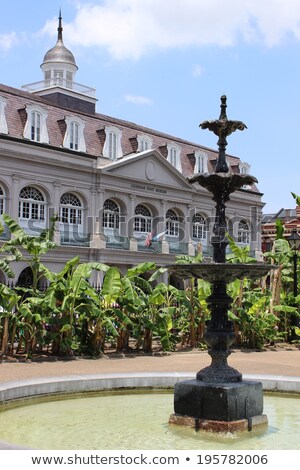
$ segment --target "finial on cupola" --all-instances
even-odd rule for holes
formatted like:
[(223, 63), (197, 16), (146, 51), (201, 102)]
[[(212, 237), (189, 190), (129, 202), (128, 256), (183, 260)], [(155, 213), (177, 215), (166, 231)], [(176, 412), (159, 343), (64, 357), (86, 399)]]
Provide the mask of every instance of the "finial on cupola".
[(59, 11), (59, 23), (57, 31), (58, 31), (58, 40), (61, 40), (62, 42), (62, 32), (63, 30), (62, 23), (61, 8)]

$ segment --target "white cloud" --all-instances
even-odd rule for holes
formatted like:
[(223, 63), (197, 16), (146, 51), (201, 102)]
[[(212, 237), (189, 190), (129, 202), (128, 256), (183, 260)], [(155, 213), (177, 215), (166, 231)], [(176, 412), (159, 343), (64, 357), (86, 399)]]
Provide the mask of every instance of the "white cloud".
[[(228, 46), (234, 45), (241, 41), (252, 42), (261, 42), (269, 47), (278, 45), (287, 37), (293, 37), (300, 41), (300, 0), (162, 0), (104, 0), (100, 2), (94, 0), (88, 2), (78, 1), (76, 15), (74, 21), (68, 24), (64, 23), (64, 30), (68, 40), (68, 44), (76, 44), (87, 47), (91, 46), (105, 47), (114, 58), (121, 59), (138, 59), (151, 50), (175, 48), (198, 47), (207, 45)], [(57, 20), (47, 23), (42, 31), (52, 34), (56, 31)]]
[(150, 98), (143, 96), (139, 96), (127, 94), (124, 97), (127, 102), (129, 102), (140, 105), (150, 105), (152, 104), (152, 100)]
[(205, 71), (205, 68), (198, 64), (195, 64), (193, 68), (193, 76), (197, 78), (198, 77), (202, 76)]
[(19, 42), (17, 36), (15, 32), (12, 32), (8, 33), (0, 34), (0, 46), (1, 52), (6, 52)]

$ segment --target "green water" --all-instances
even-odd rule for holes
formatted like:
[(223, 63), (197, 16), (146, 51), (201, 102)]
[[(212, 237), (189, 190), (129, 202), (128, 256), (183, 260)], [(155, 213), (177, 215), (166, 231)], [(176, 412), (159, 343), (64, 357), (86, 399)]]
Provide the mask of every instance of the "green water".
[(192, 450), (207, 449), (242, 449), (246, 450), (273, 449), (300, 450), (299, 430), (300, 426), (300, 397), (268, 395), (264, 400), (264, 413), (268, 415), (269, 424), (267, 428), (236, 434), (213, 434), (168, 424), (169, 415), (173, 412), (173, 393), (133, 393), (133, 394), (85, 395), (41, 402), (32, 401), (24, 405), (7, 409), (3, 408), (0, 412), (0, 440), (36, 449), (71, 449), (76, 450), (95, 449), (118, 449), (122, 450), (141, 449)]

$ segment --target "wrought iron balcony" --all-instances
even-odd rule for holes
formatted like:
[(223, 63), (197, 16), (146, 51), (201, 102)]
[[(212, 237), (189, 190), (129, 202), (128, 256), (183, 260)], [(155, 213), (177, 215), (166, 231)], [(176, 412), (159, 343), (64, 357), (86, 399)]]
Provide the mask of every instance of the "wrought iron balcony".
[(152, 242), (150, 246), (146, 246), (145, 243), (145, 239), (138, 241), (138, 251), (152, 252), (161, 253), (162, 251), (162, 247), (161, 242), (157, 241), (158, 242)]
[(177, 241), (171, 241), (167, 240), (169, 244), (169, 251), (170, 253), (183, 254), (188, 254), (188, 243), (181, 242)]
[(60, 244), (63, 245), (76, 246), (89, 247), (90, 243), (90, 234), (80, 233), (71, 233), (61, 232), (60, 235)]
[(127, 237), (118, 236), (110, 235), (106, 235), (106, 248), (119, 249), (128, 250), (130, 249), (130, 245), (129, 238)]

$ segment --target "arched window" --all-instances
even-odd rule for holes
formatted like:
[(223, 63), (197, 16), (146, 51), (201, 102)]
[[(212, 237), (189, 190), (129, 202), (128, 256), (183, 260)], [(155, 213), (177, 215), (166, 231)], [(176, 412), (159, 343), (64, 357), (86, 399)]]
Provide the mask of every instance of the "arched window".
[(0, 218), (1, 216), (5, 211), (5, 194), (1, 186), (0, 187)]
[(43, 194), (37, 189), (33, 187), (27, 186), (21, 190), (19, 197), (19, 219), (28, 220), (45, 221), (45, 202)]
[(140, 204), (136, 206), (135, 210), (134, 227), (134, 231), (140, 233), (148, 233), (152, 231), (152, 215), (149, 209), (145, 206), (141, 204)]
[(103, 227), (104, 229), (108, 229), (119, 230), (120, 209), (118, 205), (112, 200), (111, 199), (107, 199), (104, 204), (103, 209)]
[(60, 222), (75, 225), (82, 225), (82, 212), (83, 208), (80, 200), (75, 194), (71, 193), (66, 193), (61, 196), (60, 203)]
[(238, 243), (247, 244), (251, 243), (250, 242), (250, 232), (248, 224), (246, 221), (243, 220), (239, 222), (238, 229)]
[(198, 240), (203, 240), (207, 238), (207, 225), (205, 219), (203, 215), (199, 213), (197, 213), (193, 216), (192, 223), (192, 238)]
[(60, 201), (59, 213), (60, 221), (59, 228), (60, 226), (60, 242), (62, 245), (85, 246), (89, 246), (89, 235), (83, 232), (84, 228), (83, 212), (84, 208), (82, 202), (76, 194), (70, 192), (66, 192), (61, 196)]
[(166, 214), (166, 228), (167, 232), (166, 235), (174, 237), (178, 237), (179, 235), (179, 218), (177, 214), (173, 210), (169, 209)]

